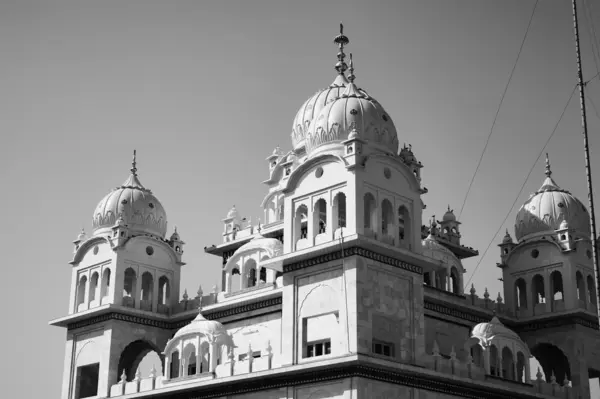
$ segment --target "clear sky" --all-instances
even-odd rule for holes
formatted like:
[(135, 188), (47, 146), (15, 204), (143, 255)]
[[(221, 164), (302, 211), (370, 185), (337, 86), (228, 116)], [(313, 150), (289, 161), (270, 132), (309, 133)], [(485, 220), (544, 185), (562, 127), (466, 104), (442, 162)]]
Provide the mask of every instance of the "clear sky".
[[(268, 167), (265, 159), (277, 145), (289, 150), (292, 121), (298, 108), (311, 94), (333, 82), (337, 48), (332, 43), (340, 21), (344, 21), (356, 67), (356, 82), (380, 102), (395, 121), (400, 143), (410, 143), (423, 166), (422, 175), (426, 188), (424, 219), (442, 216), (448, 204), (458, 213), (483, 147), (532, 11), (534, 0), (290, 1), (60, 1), (4, 0), (0, 2), (0, 164), (1, 205), (7, 225), (0, 233), (4, 279), (1, 295), (5, 315), (1, 335), (5, 353), (0, 372), (4, 392), (19, 392), (21, 397), (58, 397), (63, 370), (65, 330), (47, 326), (47, 321), (67, 314), (72, 243), (83, 226), (90, 233), (92, 212), (100, 198), (127, 178), (133, 148), (137, 149), (140, 180), (158, 196), (168, 212), (170, 234), (176, 224), (186, 245), (182, 285), (193, 297), (200, 284), (206, 292), (219, 282), (221, 260), (204, 254), (203, 247), (221, 242), (222, 219), (234, 203), (245, 217), (260, 218)], [(501, 289), (498, 246), (506, 227), (512, 232), (517, 207), (542, 184), (544, 167), (541, 159), (505, 224), (501, 224), (529, 170), (558, 119), (577, 80), (570, 0), (540, 0), (532, 26), (486, 153), (461, 217), (463, 243), (483, 251), (495, 239), (473, 280), (480, 296), (487, 286), (494, 298)], [(583, 152), (578, 97), (574, 97), (548, 149), (556, 182), (587, 203)], [(597, 74), (589, 33), (591, 15), (600, 35), (600, 6), (587, 0), (590, 15), (580, 21), (585, 79)], [(600, 177), (599, 118), (590, 106), (589, 122), (593, 172)], [(600, 106), (600, 83), (597, 78), (588, 85), (589, 97)], [(479, 258), (465, 261), (469, 278)]]

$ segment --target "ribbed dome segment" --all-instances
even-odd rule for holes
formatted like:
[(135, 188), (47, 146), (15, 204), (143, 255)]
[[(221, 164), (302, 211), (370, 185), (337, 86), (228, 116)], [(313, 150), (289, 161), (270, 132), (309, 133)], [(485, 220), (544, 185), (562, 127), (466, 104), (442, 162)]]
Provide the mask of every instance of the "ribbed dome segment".
[(330, 102), (338, 98), (343, 92), (348, 82), (347, 78), (343, 74), (339, 74), (331, 85), (324, 89), (320, 90), (307, 100), (299, 109), (294, 119), (291, 136), (294, 151), (298, 151), (305, 147), (305, 136), (315, 116)]
[(119, 221), (127, 226), (132, 233), (149, 234), (165, 239), (167, 229), (167, 217), (163, 206), (150, 190), (145, 188), (141, 183), (138, 177), (134, 158), (134, 164), (129, 177), (121, 186), (116, 188), (109, 193), (98, 203), (93, 215), (93, 234), (100, 234), (109, 231)]
[(515, 233), (517, 241), (539, 233), (551, 233), (560, 228), (562, 222), (567, 221), (569, 228), (589, 239), (590, 233), (589, 214), (584, 204), (569, 192), (560, 188), (548, 174), (540, 189), (531, 197), (524, 204), (517, 213), (515, 224)]
[(394, 155), (398, 154), (398, 140), (396, 130), (392, 120), (380, 104), (363, 90), (358, 88), (354, 83), (349, 83), (339, 98), (325, 106), (310, 126), (306, 135), (306, 149), (309, 156), (315, 153), (318, 148), (331, 144), (340, 143), (347, 139), (352, 132), (373, 147)]
[(477, 325), (473, 328), (472, 335), (474, 337), (482, 339), (484, 341), (488, 341), (496, 337), (502, 337), (514, 340), (520, 342), (522, 342), (520, 338), (516, 333), (505, 326), (503, 324), (495, 315), (490, 322), (485, 323), (481, 323)]
[(177, 331), (173, 338), (174, 341), (178, 338), (189, 335), (203, 335), (212, 339), (227, 335), (227, 331), (223, 325), (219, 322), (214, 320), (209, 320), (204, 317), (200, 311), (195, 319), (189, 324)]

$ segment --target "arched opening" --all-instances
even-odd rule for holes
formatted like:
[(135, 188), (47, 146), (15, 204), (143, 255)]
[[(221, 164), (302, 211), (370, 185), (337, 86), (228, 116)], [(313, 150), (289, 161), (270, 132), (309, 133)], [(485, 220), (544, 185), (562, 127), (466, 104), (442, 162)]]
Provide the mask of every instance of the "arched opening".
[(594, 280), (592, 276), (588, 274), (587, 281), (588, 301), (588, 303), (594, 306), (598, 305), (597, 304), (596, 292), (596, 288)]
[(79, 310), (79, 307), (84, 304), (86, 295), (87, 278), (86, 276), (82, 276), (79, 281), (77, 289), (77, 310)]
[(103, 273), (102, 282), (101, 297), (103, 298), (109, 295), (110, 282), (111, 274), (111, 270), (108, 268), (106, 268)]
[(205, 373), (210, 372), (209, 366), (210, 364), (210, 351), (208, 342), (205, 341), (201, 343), (199, 354), (200, 358), (200, 373)]
[(527, 309), (527, 294), (526, 283), (523, 278), (518, 278), (515, 283), (515, 300), (516, 310), (523, 309)]
[(583, 276), (581, 272), (577, 270), (576, 275), (576, 276), (577, 297), (579, 301), (579, 306), (585, 308), (586, 302), (586, 295), (585, 284)]
[(532, 282), (534, 310), (539, 312), (543, 312), (545, 310), (542, 305), (546, 303), (546, 299), (544, 283), (544, 279), (541, 275), (537, 274), (533, 278)]
[(499, 360), (498, 351), (497, 347), (493, 344), (492, 344), (489, 349), (490, 355), (490, 375), (495, 376), (499, 376), (499, 365), (500, 367)]
[(408, 210), (403, 204), (398, 210), (398, 224), (399, 234), (400, 246), (405, 248), (410, 249), (410, 228), (411, 228), (409, 215)]
[(259, 277), (260, 283), (266, 283), (267, 281), (267, 270), (265, 267), (261, 267), (260, 270)]
[[(151, 352), (155, 352), (160, 357), (160, 351), (154, 345), (147, 341), (143, 340), (138, 340), (127, 345), (121, 354), (118, 365), (118, 373), (119, 379), (124, 370), (128, 382), (135, 378), (135, 374), (145, 357)], [(161, 365), (157, 370), (158, 374), (162, 372), (162, 360)], [(147, 377), (147, 375), (143, 375), (143, 377)]]
[(89, 303), (91, 304), (97, 300), (97, 291), (99, 287), (98, 284), (99, 280), (99, 276), (98, 272), (94, 272), (90, 280), (90, 288)]
[(308, 208), (304, 205), (302, 205), (297, 208), (294, 220), (294, 242), (296, 246), (296, 249), (301, 249), (301, 245), (299, 245), (300, 240), (307, 239), (307, 222)]
[(473, 363), (479, 367), (484, 367), (484, 358), (483, 351), (482, 347), (478, 344), (471, 346), (471, 348), (470, 353), (473, 360)]
[(133, 307), (134, 305), (134, 298), (136, 287), (137, 280), (135, 271), (131, 268), (127, 268), (124, 274), (123, 299), (123, 305)]
[(514, 369), (515, 365), (514, 364), (514, 360), (512, 351), (507, 347), (502, 348), (502, 377), (511, 380), (515, 380)]
[(531, 354), (536, 358), (543, 370), (547, 382), (551, 382), (550, 379), (553, 373), (557, 382), (561, 382), (565, 380), (565, 376), (571, 382), (571, 373), (568, 359), (564, 353), (559, 348), (554, 345), (546, 343), (542, 343), (537, 345), (531, 350)]
[(257, 280), (257, 270), (256, 272), (257, 265), (256, 261), (253, 259), (248, 259), (245, 263), (243, 268), (246, 278), (245, 287), (243, 288), (247, 288), (256, 286)]
[(456, 294), (460, 294), (460, 287), (461, 287), (459, 274), (457, 269), (455, 268), (457, 267), (452, 267), (451, 270), (450, 274), (451, 284), (451, 292)]
[(423, 275), (423, 280), (425, 285), (430, 286), (431, 286), (431, 277), (429, 272), (425, 272)]
[(392, 205), (388, 199), (384, 199), (381, 204), (381, 231), (383, 238), (388, 236), (393, 237), (394, 233), (394, 224), (393, 217), (394, 219), (393, 209)]
[(196, 353), (196, 349), (194, 345), (189, 342), (185, 347), (183, 351), (183, 359), (186, 360), (184, 365), (186, 369), (184, 375), (191, 376), (195, 375), (197, 370)]
[(179, 353), (180, 352), (176, 351), (172, 353), (169, 368), (170, 366), (170, 370), (169, 378), (172, 379), (178, 378), (180, 375), (180, 358)]
[(158, 353), (154, 351), (150, 351), (145, 355), (139, 363), (135, 375), (138, 370), (143, 379), (149, 377), (153, 369), (155, 370), (157, 375), (160, 375), (163, 368), (162, 360)]
[(240, 272), (238, 268), (234, 268), (231, 272), (230, 292), (235, 292), (240, 290), (241, 288), (241, 276)]
[(370, 236), (374, 236), (376, 229), (376, 220), (375, 222), (376, 214), (376, 204), (374, 196), (370, 193), (366, 193), (363, 198), (364, 206), (364, 227), (365, 235)]
[(324, 234), (327, 230), (327, 204), (325, 200), (321, 198), (316, 202), (314, 206), (313, 219), (313, 227), (314, 235)]
[(165, 276), (161, 276), (159, 279), (159, 288), (158, 303), (159, 305), (168, 306), (170, 298), (170, 286), (169, 279)]
[(346, 227), (346, 196), (344, 192), (340, 192), (334, 197), (333, 204), (333, 214), (332, 212), (333, 220), (333, 228), (337, 229)]
[(154, 286), (152, 274), (148, 272), (144, 272), (142, 275), (142, 283), (140, 295), (141, 302), (140, 305), (141, 309), (143, 310), (152, 311), (153, 284)]
[(553, 300), (555, 301), (560, 300), (562, 301), (564, 297), (563, 286), (562, 276), (560, 272), (558, 271), (553, 271), (551, 274), (551, 280)]
[(517, 354), (517, 374), (516, 379), (518, 382), (525, 383), (527, 379), (526, 377), (527, 361), (525, 356), (520, 350)]

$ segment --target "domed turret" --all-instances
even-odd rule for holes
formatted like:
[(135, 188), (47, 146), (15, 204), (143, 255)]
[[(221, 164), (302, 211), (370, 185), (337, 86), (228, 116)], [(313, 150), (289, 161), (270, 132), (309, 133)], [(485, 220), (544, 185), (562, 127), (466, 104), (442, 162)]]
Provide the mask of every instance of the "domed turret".
[(508, 231), (508, 229), (506, 229), (506, 233), (504, 237), (503, 236), (502, 244), (512, 244), (513, 242), (512, 237), (510, 235)]
[(515, 332), (504, 326), (498, 318), (495, 315), (490, 322), (486, 322), (478, 324), (474, 327), (472, 332), (472, 336), (481, 340), (485, 342), (489, 342), (493, 339), (498, 337), (515, 340), (522, 343), (521, 339)]
[(452, 209), (451, 211), (450, 206), (448, 206), (448, 209), (443, 216), (442, 220), (445, 222), (451, 222), (456, 221), (456, 217)]
[(584, 204), (569, 192), (560, 188), (551, 177), (550, 163), (547, 157), (546, 162), (546, 178), (540, 189), (529, 198), (517, 213), (515, 224), (515, 232), (517, 240), (526, 239), (541, 234), (554, 234), (555, 230), (560, 229), (561, 222), (566, 221), (569, 227), (576, 235), (580, 235), (586, 238), (590, 238), (589, 214)]
[(353, 66), (351, 57), (350, 66), (349, 84), (339, 98), (325, 106), (310, 126), (306, 135), (306, 149), (309, 157), (323, 150), (331, 149), (332, 145), (337, 146), (349, 138), (350, 133), (354, 131), (356, 135), (366, 142), (372, 148), (394, 155), (398, 154), (398, 141), (396, 129), (391, 119), (380, 104), (363, 90), (359, 89), (354, 83)]
[(149, 234), (165, 239), (167, 227), (167, 220), (166, 213), (161, 203), (151, 192), (142, 185), (137, 175), (136, 160), (136, 155), (135, 151), (132, 165), (131, 174), (124, 183), (107, 194), (98, 204), (93, 215), (93, 235), (110, 232), (111, 228), (116, 225), (119, 219), (123, 220), (122, 224), (126, 223), (130, 231), (134, 234)]

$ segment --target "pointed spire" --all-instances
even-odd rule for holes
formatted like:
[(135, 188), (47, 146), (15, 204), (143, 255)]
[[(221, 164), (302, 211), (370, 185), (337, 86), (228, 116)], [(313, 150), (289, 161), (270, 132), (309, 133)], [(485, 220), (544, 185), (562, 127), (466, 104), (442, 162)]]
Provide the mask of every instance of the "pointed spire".
[(137, 176), (137, 169), (136, 164), (137, 166), (136, 157), (136, 151), (134, 148), (133, 152), (132, 167), (130, 170), (131, 172), (134, 176)]
[(549, 157), (548, 153), (546, 153), (546, 159), (545, 170), (545, 174), (548, 178), (549, 177), (552, 175), (552, 170), (551, 172)]
[(350, 56), (349, 67), (349, 74), (348, 78), (349, 82), (353, 83), (355, 79), (354, 70), (354, 66), (352, 53), (350, 53), (349, 56)]
[(472, 283), (470, 291), (471, 295), (475, 295), (476, 291), (476, 290), (473, 283)]
[(151, 192), (151, 191), (145, 188), (141, 183), (138, 177), (137, 172), (138, 171), (137, 166), (137, 159), (136, 150), (134, 150), (133, 153), (132, 166), (130, 170), (131, 174), (127, 179), (122, 185), (121, 187), (126, 187), (137, 188)]
[(338, 45), (339, 51), (337, 55), (338, 61), (335, 66), (335, 68), (338, 72), (338, 74), (343, 75), (347, 68), (347, 66), (343, 59), (345, 59), (344, 46), (349, 43), (348, 37), (343, 34), (343, 28), (344, 28), (342, 23), (340, 23), (340, 34), (335, 37), (333, 42)]

